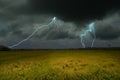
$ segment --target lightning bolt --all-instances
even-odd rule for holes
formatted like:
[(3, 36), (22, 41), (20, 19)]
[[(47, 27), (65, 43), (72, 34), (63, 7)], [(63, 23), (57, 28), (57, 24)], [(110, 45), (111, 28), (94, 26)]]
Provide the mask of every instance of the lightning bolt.
[(91, 23), (90, 23), (85, 31), (81, 34), (80, 35), (82, 47), (85, 48), (86, 46), (84, 42), (84, 39), (87, 35), (88, 34), (90, 33), (91, 37), (93, 38), (91, 46), (91, 49), (93, 47), (96, 37), (94, 25), (96, 24), (93, 22)]
[(24, 42), (28, 40), (33, 36), (34, 36), (36, 32), (42, 28), (46, 27), (50, 27), (48, 26), (55, 24), (57, 25), (56, 21), (56, 17), (54, 17), (50, 23), (46, 25), (42, 25), (34, 30), (31, 34), (32, 35), (30, 35), (26, 38), (14, 45), (8, 47), (13, 48), (17, 46), (18, 46)]

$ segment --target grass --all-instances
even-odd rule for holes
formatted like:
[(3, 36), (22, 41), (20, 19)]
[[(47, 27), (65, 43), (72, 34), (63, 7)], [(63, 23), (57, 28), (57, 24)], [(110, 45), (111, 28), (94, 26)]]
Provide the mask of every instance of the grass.
[(38, 50), (35, 51), (0, 51), (0, 80), (120, 80), (120, 50)]

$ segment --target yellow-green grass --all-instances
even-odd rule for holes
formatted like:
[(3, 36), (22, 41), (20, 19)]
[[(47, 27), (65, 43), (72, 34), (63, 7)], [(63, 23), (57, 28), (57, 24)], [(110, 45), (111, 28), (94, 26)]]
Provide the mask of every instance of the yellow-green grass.
[(120, 50), (38, 50), (35, 51), (0, 51), (0, 80), (120, 80)]

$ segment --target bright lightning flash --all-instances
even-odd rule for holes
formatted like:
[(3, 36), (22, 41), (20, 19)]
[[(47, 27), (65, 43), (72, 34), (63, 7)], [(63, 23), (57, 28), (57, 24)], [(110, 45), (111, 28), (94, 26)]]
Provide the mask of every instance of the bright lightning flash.
[(85, 48), (86, 46), (84, 42), (84, 39), (87, 35), (88, 34), (90, 33), (91, 37), (93, 38), (91, 46), (92, 49), (95, 39), (96, 39), (95, 28), (94, 27), (95, 23), (93, 22), (91, 23), (90, 23), (85, 31), (81, 34), (80, 35), (82, 47)]

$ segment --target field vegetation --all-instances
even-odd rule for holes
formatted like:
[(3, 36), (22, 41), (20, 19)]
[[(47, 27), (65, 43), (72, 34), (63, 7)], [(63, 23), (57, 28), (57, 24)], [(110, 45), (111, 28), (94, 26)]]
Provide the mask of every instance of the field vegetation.
[(0, 51), (0, 80), (120, 80), (120, 50), (35, 50), (33, 51)]

